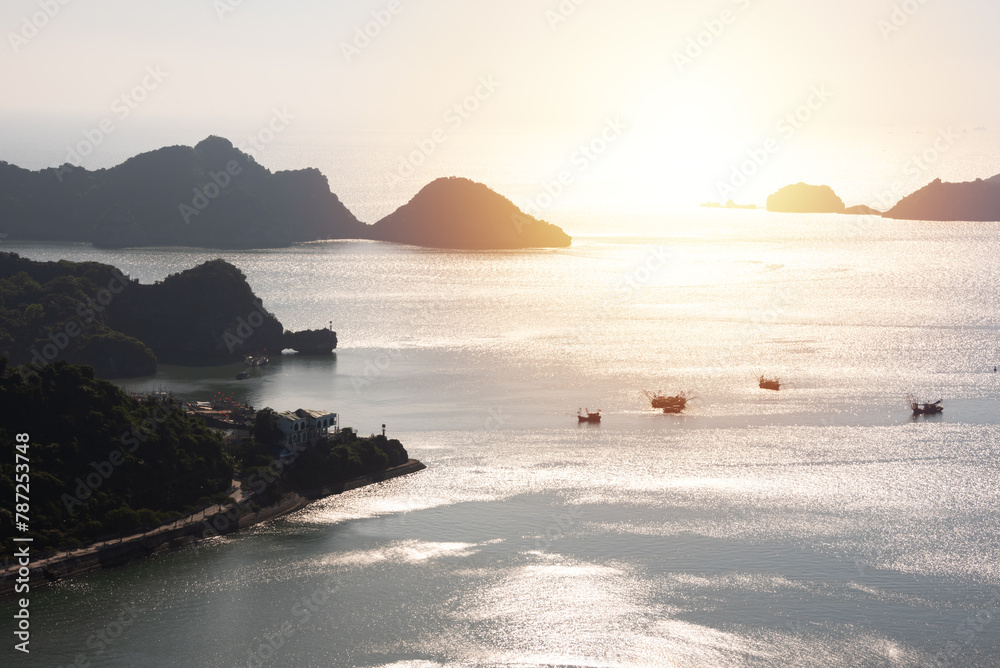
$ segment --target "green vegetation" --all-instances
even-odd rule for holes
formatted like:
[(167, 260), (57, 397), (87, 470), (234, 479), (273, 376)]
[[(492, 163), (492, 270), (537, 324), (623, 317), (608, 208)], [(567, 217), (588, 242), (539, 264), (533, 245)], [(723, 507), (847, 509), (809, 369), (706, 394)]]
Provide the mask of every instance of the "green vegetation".
[[(234, 503), (226, 493), (237, 469), (245, 491), (251, 495), (241, 510), (246, 511), (275, 503), (287, 492), (313, 492), (405, 463), (409, 456), (399, 441), (379, 436), (360, 438), (350, 429), (308, 445), (287, 446), (277, 424), (277, 414), (269, 407), (257, 413), (250, 438), (244, 440), (234, 459), (224, 453), (221, 438), (174, 400), (137, 401), (113, 384), (95, 378), (93, 368), (54, 362), (29, 375), (0, 357), (0, 404), (5, 409), (0, 424), (0, 440), (11, 452), (19, 434), (28, 434), (27, 464), (12, 457), (0, 460), (0, 496), (14, 500), (16, 484), (27, 482), (30, 502), (29, 525), (36, 552), (73, 548), (158, 526), (215, 503)], [(12, 527), (15, 519), (9, 507), (0, 509), (0, 522)], [(14, 544), (0, 544), (0, 557), (11, 556)]]
[(57, 358), (76, 364), (88, 363), (103, 377), (148, 375), (155, 372), (157, 360), (153, 352), (140, 340), (116, 330), (108, 324), (108, 308), (130, 283), (112, 267), (94, 262), (81, 263), (61, 262), (38, 263), (23, 259), (14, 254), (2, 253), (0, 257), (0, 353), (16, 364), (33, 364), (40, 367)]
[[(35, 551), (77, 547), (110, 534), (152, 528), (208, 504), (229, 488), (233, 473), (233, 463), (224, 455), (221, 439), (199, 420), (184, 413), (177, 404), (156, 401), (138, 402), (110, 383), (95, 378), (92, 368), (55, 362), (26, 377), (0, 357), (0, 403), (3, 407), (0, 440), (12, 453), (17, 433), (29, 433), (30, 505), (30, 533)], [(0, 497), (14, 500), (16, 473), (14, 456), (0, 458)], [(11, 527), (14, 520), (9, 505), (0, 510), (0, 522)], [(0, 544), (0, 556), (10, 556), (13, 544)]]
[(286, 333), (278, 319), (263, 308), (240, 269), (222, 260), (214, 260), (170, 276), (154, 285), (143, 285), (127, 277), (112, 266), (91, 262), (35, 262), (11, 253), (0, 253), (0, 353), (14, 365), (29, 365), (36, 370), (57, 359), (92, 366), (100, 378), (119, 378), (153, 375), (159, 363), (195, 366), (220, 365), (239, 361), (247, 354), (264, 350), (277, 352), (290, 347), (305, 353), (329, 353), (338, 344), (334, 331)]
[(406, 463), (409, 459), (408, 454), (400, 442), (380, 435), (360, 439), (352, 429), (346, 427), (338, 434), (309, 445), (289, 446), (281, 445), (282, 435), (277, 426), (277, 415), (271, 408), (258, 410), (250, 439), (246, 440), (236, 456), (247, 491), (258, 495), (262, 504), (275, 503), (282, 493), (297, 491), (314, 491), (327, 487), (336, 487), (338, 483), (379, 472)]

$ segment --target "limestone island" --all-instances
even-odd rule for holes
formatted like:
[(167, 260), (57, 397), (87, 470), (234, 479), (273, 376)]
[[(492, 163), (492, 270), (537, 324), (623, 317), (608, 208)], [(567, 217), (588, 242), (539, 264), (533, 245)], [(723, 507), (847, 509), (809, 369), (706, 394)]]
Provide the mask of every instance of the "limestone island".
[(846, 207), (844, 203), (831, 187), (825, 185), (819, 186), (800, 183), (784, 187), (769, 196), (767, 200), (767, 210), (773, 212), (802, 213), (845, 213)]
[(237, 362), (266, 351), (275, 355), (287, 349), (310, 355), (329, 354), (337, 347), (336, 333), (326, 329), (288, 333), (254, 293), (241, 270), (222, 260), (214, 260), (170, 276), (152, 285), (143, 285), (109, 265), (93, 262), (35, 262), (11, 253), (0, 253), (0, 354), (13, 364), (36, 370), (56, 360), (92, 366), (99, 378), (126, 378), (155, 374), (158, 363), (186, 366), (216, 366)]
[(854, 215), (883, 215), (878, 211), (864, 204), (847, 208), (841, 198), (828, 185), (816, 186), (803, 183), (799, 183), (782, 188), (768, 197), (767, 202), (767, 210), (773, 212), (800, 213), (832, 213)]
[(523, 212), (509, 200), (482, 184), (464, 178), (450, 177), (436, 180), (426, 186), (408, 203), (375, 224), (372, 229), (372, 238), (391, 242), (448, 249), (478, 250), (553, 247), (565, 247), (571, 245), (571, 238), (557, 226), (535, 218)]
[(93, 171), (68, 164), (33, 172), (0, 161), (0, 219), (9, 238), (90, 242), (99, 247), (179, 246), (226, 248), (284, 247), (292, 243), (335, 238), (362, 238), (367, 227), (355, 218), (331, 191), (325, 176), (315, 169), (271, 173), (226, 139), (212, 136), (192, 147), (172, 146), (140, 154), (115, 167)]
[(1000, 175), (986, 180), (978, 179), (973, 182), (953, 183), (943, 182), (939, 179), (904, 198), (884, 215), (889, 218), (898, 219), (932, 221), (1000, 221)]
[(730, 199), (724, 204), (717, 202), (706, 202), (701, 204), (700, 207), (705, 208), (719, 208), (743, 210), (754, 210), (758, 208), (756, 204), (738, 204), (731, 199)]
[(69, 164), (34, 172), (0, 161), (0, 233), (11, 239), (84, 242), (107, 248), (176, 246), (231, 249), (280, 248), (296, 243), (338, 239), (373, 239), (444, 248), (515, 248), (568, 246), (571, 240), (560, 229), (521, 213), (507, 200), (479, 184), (461, 179), (448, 179), (430, 184), (409, 204), (374, 226), (359, 221), (331, 190), (327, 178), (316, 169), (271, 172), (226, 139), (212, 135), (193, 147), (173, 146), (143, 153), (109, 169), (89, 170)]

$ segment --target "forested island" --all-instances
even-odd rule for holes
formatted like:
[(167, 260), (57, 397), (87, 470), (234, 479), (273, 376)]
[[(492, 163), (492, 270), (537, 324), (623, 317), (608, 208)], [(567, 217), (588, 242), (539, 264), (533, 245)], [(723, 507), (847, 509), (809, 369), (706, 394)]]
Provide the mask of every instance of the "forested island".
[[(287, 494), (303, 494), (313, 498), (352, 479), (374, 475), (410, 461), (401, 443), (378, 435), (361, 439), (349, 428), (294, 447), (285, 444), (276, 426), (277, 414), (268, 408), (257, 412), (249, 438), (227, 453), (220, 435), (184, 409), (184, 402), (171, 398), (134, 399), (112, 383), (95, 378), (92, 368), (56, 362), (27, 377), (0, 357), (0, 399), (5, 417), (0, 423), (0, 441), (14, 445), (16, 434), (29, 434), (26, 459), (30, 461), (31, 534), (33, 554), (77, 548), (101, 540), (155, 528), (213, 504), (229, 507), (234, 518), (279, 503)], [(0, 461), (0, 494), (13, 500), (15, 493), (15, 459), (10, 457)], [(242, 482), (243, 499), (238, 503), (228, 494), (234, 477)], [(10, 507), (0, 508), (0, 521), (12, 527), (14, 518)], [(10, 557), (14, 543), (0, 544), (0, 557)]]
[(89, 170), (69, 164), (33, 172), (0, 160), (0, 233), (12, 239), (88, 242), (100, 247), (184, 246), (228, 249), (284, 247), (294, 243), (335, 239), (373, 239), (433, 247), (466, 249), (568, 246), (571, 240), (560, 228), (526, 215), (506, 199), (483, 186), (461, 178), (431, 183), (408, 205), (373, 226), (359, 221), (331, 190), (327, 178), (316, 169), (272, 172), (226, 139), (212, 135), (193, 147), (171, 146), (141, 154), (109, 169)]
[(305, 354), (329, 354), (337, 345), (336, 333), (326, 329), (289, 333), (254, 293), (241, 270), (221, 259), (172, 275), (152, 285), (143, 285), (109, 265), (92, 262), (35, 262), (11, 253), (0, 253), (0, 353), (12, 363), (36, 370), (57, 359), (92, 366), (100, 378), (122, 378), (154, 374), (158, 363), (191, 366), (221, 365), (242, 360), (246, 355), (265, 350), (277, 353), (289, 348)]

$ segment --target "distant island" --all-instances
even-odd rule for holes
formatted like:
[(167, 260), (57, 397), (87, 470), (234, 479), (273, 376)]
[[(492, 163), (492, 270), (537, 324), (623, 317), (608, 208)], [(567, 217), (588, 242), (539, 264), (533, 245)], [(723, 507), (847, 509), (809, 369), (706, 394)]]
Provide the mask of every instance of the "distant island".
[(787, 186), (770, 195), (767, 200), (767, 210), (773, 212), (804, 213), (845, 213), (846, 207), (844, 203), (831, 187), (826, 185), (816, 186), (803, 183)]
[(779, 189), (767, 198), (767, 210), (773, 212), (798, 213), (832, 213), (854, 215), (883, 215), (878, 211), (866, 205), (847, 207), (843, 201), (830, 186), (824, 185), (819, 186), (806, 184), (802, 182)]
[(173, 275), (153, 285), (142, 285), (109, 265), (92, 262), (35, 262), (11, 253), (0, 253), (0, 351), (13, 364), (36, 370), (56, 360), (89, 365), (104, 379), (154, 375), (158, 363), (192, 366), (220, 365), (240, 361), (247, 355), (267, 350), (276, 354), (287, 348), (306, 354), (328, 354), (337, 347), (336, 332), (324, 329), (302, 332), (286, 332), (276, 317), (267, 311), (238, 268), (219, 259)]
[(978, 179), (972, 182), (950, 183), (938, 179), (902, 199), (888, 211), (884, 213), (865, 205), (845, 207), (843, 202), (829, 186), (814, 186), (803, 183), (787, 186), (768, 197), (767, 209), (774, 212), (813, 213), (839, 213), (878, 216), (895, 219), (923, 221), (1000, 221), (1000, 175), (987, 179)]
[(974, 182), (954, 183), (943, 182), (938, 179), (901, 200), (894, 207), (884, 214), (887, 218), (914, 220), (939, 221), (1000, 221), (1000, 175), (986, 180), (978, 179)]
[(571, 245), (571, 238), (558, 227), (525, 214), (510, 201), (481, 184), (467, 179), (453, 177), (438, 179), (426, 186), (408, 203), (374, 225), (372, 229), (372, 238), (392, 242), (449, 249), (510, 249), (540, 247), (563, 247)]
[(91, 242), (100, 247), (183, 246), (226, 248), (282, 247), (292, 243), (333, 238), (363, 238), (366, 227), (330, 191), (326, 177), (314, 169), (272, 173), (222, 137), (209, 137), (193, 147), (172, 146), (141, 154), (113, 168), (93, 171), (70, 165), (33, 172), (0, 161), (0, 219), (9, 238)]
[(193, 147), (171, 146), (140, 154), (115, 167), (91, 171), (68, 164), (55, 168), (31, 171), (0, 161), (0, 232), (11, 239), (86, 242), (105, 248), (179, 246), (231, 249), (286, 247), (294, 243), (336, 239), (370, 239), (444, 248), (469, 249), (568, 246), (571, 239), (559, 228), (526, 215), (506, 199), (483, 186), (464, 179), (446, 179), (429, 184), (407, 205), (374, 226), (359, 221), (330, 189), (327, 178), (316, 169), (271, 172), (226, 139), (212, 135)]
[(731, 198), (724, 205), (717, 202), (706, 202), (699, 205), (703, 208), (722, 208), (731, 209), (754, 210), (758, 208), (757, 205), (751, 204), (743, 205), (735, 203)]
[(855, 205), (857, 206), (848, 207), (844, 213), (848, 215), (879, 216), (883, 216), (883, 212), (866, 205)]

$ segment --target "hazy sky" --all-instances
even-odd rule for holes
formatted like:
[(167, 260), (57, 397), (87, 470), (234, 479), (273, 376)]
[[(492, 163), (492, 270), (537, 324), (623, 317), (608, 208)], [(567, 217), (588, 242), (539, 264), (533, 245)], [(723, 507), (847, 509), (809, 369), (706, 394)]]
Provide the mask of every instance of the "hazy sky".
[[(692, 170), (719, 173), (762, 140), (789, 134), (781, 119), (799, 110), (805, 120), (794, 126), (813, 141), (874, 128), (897, 127), (973, 129), (1000, 119), (999, 50), (995, 45), (1000, 6), (996, 0), (838, 0), (674, 0), (507, 0), (500, 2), (417, 0), (346, 2), (298, 0), (5, 0), (0, 9), (3, 141), (42, 129), (75, 135), (106, 116), (132, 128), (183, 127), (193, 140), (211, 133), (233, 137), (269, 123), (275, 109), (294, 114), (297, 133), (425, 132), (441, 124), (448, 111), (479, 91), (465, 129), (479, 133), (508, 132), (545, 136), (592, 133), (610, 118), (627, 119), (631, 132), (627, 157), (636, 172), (654, 170), (668, 157)], [(356, 38), (366, 27), (375, 37)]]

